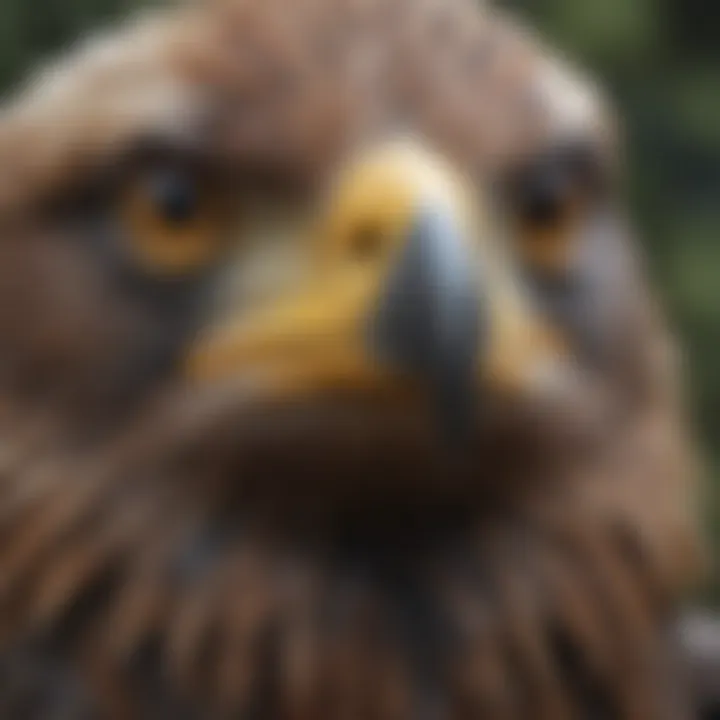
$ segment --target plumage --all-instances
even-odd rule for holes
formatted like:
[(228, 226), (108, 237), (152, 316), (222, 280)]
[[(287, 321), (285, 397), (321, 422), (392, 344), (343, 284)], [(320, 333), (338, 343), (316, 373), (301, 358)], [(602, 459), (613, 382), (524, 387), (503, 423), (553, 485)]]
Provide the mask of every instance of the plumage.
[(691, 717), (673, 632), (677, 604), (701, 568), (694, 505), (694, 459), (680, 396), (674, 346), (650, 291), (614, 185), (620, 162), (615, 121), (596, 88), (501, 12), (465, 0), (217, 0), (149, 13), (49, 66), (0, 115), (0, 697), (0, 715), (15, 718), (260, 718), (264, 719), (675, 718)]

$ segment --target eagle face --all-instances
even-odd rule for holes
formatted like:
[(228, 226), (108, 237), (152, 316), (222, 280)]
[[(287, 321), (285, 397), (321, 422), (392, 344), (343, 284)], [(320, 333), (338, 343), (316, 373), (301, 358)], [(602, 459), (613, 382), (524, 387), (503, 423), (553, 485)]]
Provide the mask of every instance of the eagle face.
[[(92, 628), (91, 655), (115, 679), (118, 664), (139, 684), (138, 667), (152, 667), (153, 691), (136, 699), (145, 709), (200, 691), (211, 710), (256, 707), (272, 665), (279, 701), (260, 717), (332, 717), (355, 696), (339, 679), (375, 672), (388, 707), (367, 717), (415, 718), (417, 703), (454, 717), (524, 717), (514, 678), (521, 678), (541, 717), (562, 718), (574, 701), (594, 705), (597, 695), (569, 698), (567, 685), (590, 686), (567, 670), (577, 652), (602, 679), (600, 693), (639, 718), (657, 699), (658, 673), (612, 672), (601, 662), (632, 655), (636, 670), (657, 650), (658, 609), (684, 584), (694, 552), (671, 358), (624, 225), (614, 186), (616, 163), (612, 125), (596, 92), (513, 23), (470, 2), (222, 1), (160, 12), (90, 44), (40, 77), (0, 118), (0, 336), (5, 340), (0, 375), (3, 480), (0, 515), (12, 541), (0, 555), (0, 594), (13, 643), (45, 632), (63, 658), (77, 627)], [(485, 661), (503, 677), (496, 684), (475, 676)], [(514, 648), (523, 667), (510, 673), (505, 650)], [(337, 686), (338, 697), (322, 695), (321, 683)], [(623, 632), (599, 630), (620, 617)]]
[[(536, 426), (581, 426), (580, 415), (600, 414), (591, 397), (626, 392), (608, 355), (633, 355), (629, 265), (611, 192), (609, 131), (596, 98), (573, 78), (500, 20), (485, 21), (474, 12), (418, 10), (408, 29), (400, 20), (376, 26), (393, 2), (364, 10), (370, 29), (351, 37), (330, 69), (308, 38), (322, 30), (328, 39), (358, 21), (347, 6), (328, 10), (324, 28), (307, 15), (304, 30), (285, 27), (280, 7), (262, 12), (227, 6), (160, 16), (92, 47), (41, 82), (6, 113), (7, 144), (34, 130), (38, 157), (28, 162), (28, 203), (6, 215), (7, 308), (28, 302), (21, 320), (9, 318), (16, 358), (9, 360), (8, 389), (25, 388), (41, 404), (52, 399), (80, 424), (129, 424), (151, 398), (173, 396), (188, 405), (208, 391), (223, 399), (223, 414), (235, 394), (237, 418), (227, 420), (243, 453), (266, 456), (250, 474), (284, 475), (283, 465), (308, 475), (413, 476), (447, 484), (447, 459), (455, 457), (475, 477), (487, 460), (478, 448), (513, 414), (529, 415)], [(464, 44), (454, 52), (447, 41), (433, 43), (428, 67), (412, 67), (414, 55), (443, 20)], [(486, 48), (489, 57), (453, 80), (452, 99), (429, 80)], [(386, 465), (389, 457), (421, 458), (423, 467)]]

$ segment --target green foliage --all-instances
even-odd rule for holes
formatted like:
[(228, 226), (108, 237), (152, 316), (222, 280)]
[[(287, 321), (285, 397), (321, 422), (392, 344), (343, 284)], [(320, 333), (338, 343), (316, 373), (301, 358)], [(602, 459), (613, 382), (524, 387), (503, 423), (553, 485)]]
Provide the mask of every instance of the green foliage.
[(79, 38), (90, 29), (107, 23), (126, 14), (130, 9), (149, 4), (147, 0), (3, 0), (0, 4), (0, 87), (7, 87), (15, 83), (23, 72), (73, 39)]
[(645, 63), (650, 60), (658, 39), (656, 5), (655, 0), (604, 0), (596, 2), (572, 0), (548, 0), (542, 5), (526, 3), (528, 7), (535, 8), (534, 13), (540, 14), (543, 22), (552, 27), (554, 35), (560, 37), (565, 48), (573, 54), (580, 54), (592, 60), (594, 64), (601, 63), (618, 69), (632, 64), (636, 69), (638, 61)]

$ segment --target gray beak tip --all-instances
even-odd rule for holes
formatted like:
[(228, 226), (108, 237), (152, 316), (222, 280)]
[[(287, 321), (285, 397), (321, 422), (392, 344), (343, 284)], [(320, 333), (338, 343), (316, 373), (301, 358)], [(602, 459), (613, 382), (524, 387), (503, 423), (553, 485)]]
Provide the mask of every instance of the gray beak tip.
[(481, 338), (481, 326), (478, 272), (469, 244), (453, 215), (440, 208), (426, 208), (419, 214), (408, 243), (391, 273), (370, 329), (372, 348), (380, 362), (404, 370), (428, 383), (444, 432), (453, 443), (463, 441), (474, 424), (474, 410), (476, 406), (475, 369)]

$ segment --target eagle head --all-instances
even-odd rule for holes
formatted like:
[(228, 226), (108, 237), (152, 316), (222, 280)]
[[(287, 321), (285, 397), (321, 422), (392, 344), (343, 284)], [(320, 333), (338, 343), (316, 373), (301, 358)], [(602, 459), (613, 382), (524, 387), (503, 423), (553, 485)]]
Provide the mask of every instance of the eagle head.
[(220, 0), (157, 11), (93, 41), (42, 73), (0, 116), (0, 534), (0, 589), (5, 647), (69, 668), (93, 707), (118, 713), (120, 695), (137, 712), (172, 717), (182, 701), (204, 717), (244, 711), (265, 718), (384, 717), (530, 717), (574, 717), (572, 709), (606, 707), (639, 719), (667, 706), (666, 620), (692, 570), (695, 553), (688, 461), (672, 346), (647, 287), (617, 188), (619, 156), (615, 122), (595, 87), (502, 13), (465, 1)]

